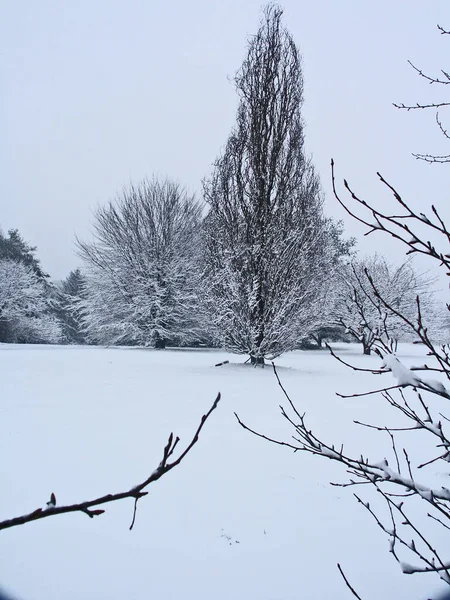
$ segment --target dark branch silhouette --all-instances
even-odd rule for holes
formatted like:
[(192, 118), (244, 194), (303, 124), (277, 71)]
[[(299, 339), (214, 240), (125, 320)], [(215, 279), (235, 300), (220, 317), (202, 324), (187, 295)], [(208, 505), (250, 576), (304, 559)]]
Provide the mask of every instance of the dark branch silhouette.
[[(308, 426), (305, 414), (300, 412), (281, 382), (275, 366), (274, 373), (287, 403), (286, 407), (280, 406), (282, 417), (288, 421), (293, 430), (292, 438), (287, 441), (276, 439), (267, 434), (256, 431), (237, 418), (243, 428), (266, 441), (286, 447), (296, 452), (307, 452), (341, 463), (349, 476), (348, 481), (334, 484), (343, 487), (362, 485), (374, 489), (384, 501), (388, 514), (383, 516), (364, 499), (356, 495), (356, 499), (370, 514), (378, 526), (389, 537), (389, 550), (405, 574), (433, 572), (450, 585), (450, 557), (444, 558), (447, 547), (438, 548), (432, 540), (431, 525), (450, 530), (450, 489), (443, 480), (433, 485), (426, 480), (429, 469), (439, 462), (447, 473), (450, 460), (450, 418), (433, 405), (435, 400), (450, 400), (450, 389), (443, 384), (450, 380), (450, 344), (436, 344), (431, 337), (423, 311), (420, 296), (415, 299), (415, 311), (400, 309), (386, 298), (368, 271), (365, 277), (375, 297), (383, 310), (401, 320), (406, 328), (420, 340), (427, 352), (424, 363), (408, 369), (395, 355), (395, 346), (387, 330), (374, 331), (374, 348), (382, 363), (379, 369), (361, 368), (340, 357), (330, 348), (331, 354), (340, 362), (351, 369), (381, 375), (389, 371), (396, 380), (396, 385), (380, 387), (376, 390), (340, 397), (358, 397), (378, 393), (405, 421), (393, 427), (375, 425), (355, 421), (356, 425), (370, 428), (388, 436), (392, 459), (374, 459), (362, 455), (352, 456), (344, 452), (344, 445), (336, 446), (316, 435)], [(336, 198), (348, 214), (367, 227), (367, 234), (381, 232), (389, 235), (404, 245), (408, 254), (418, 253), (436, 262), (450, 276), (450, 231), (436, 208), (431, 206), (431, 216), (415, 212), (392, 186), (378, 173), (380, 181), (394, 196), (395, 208), (393, 213), (383, 212), (355, 194), (345, 180), (344, 185), (352, 200), (344, 203), (337, 190), (333, 161), (331, 161), (333, 190)], [(421, 449), (422, 460), (412, 460), (406, 446), (399, 448), (397, 437), (401, 431), (403, 444), (412, 435), (412, 447)], [(419, 500), (425, 510), (419, 526), (409, 513), (408, 507)], [(428, 379), (427, 371), (440, 374), (445, 382)], [(426, 237), (431, 230), (438, 235), (436, 244), (432, 244)], [(413, 565), (405, 560), (408, 552), (415, 559)]]
[[(444, 128), (440, 119), (439, 109), (450, 106), (450, 102), (444, 101), (440, 102), (418, 103), (411, 104), (397, 103), (392, 104), (397, 108), (408, 111), (415, 110), (421, 110), (436, 109), (436, 120), (438, 127), (445, 138), (450, 139), (445, 128)], [(412, 61), (408, 60), (408, 64), (412, 67), (414, 71), (430, 85), (436, 84), (445, 86), (450, 84), (450, 73), (446, 70), (440, 68), (440, 75), (430, 75), (415, 65)], [(412, 153), (415, 158), (431, 163), (445, 163), (450, 162), (450, 154), (446, 155), (436, 155), (428, 153)], [(443, 35), (449, 35), (450, 33), (441, 26), (437, 25), (439, 32)]]
[(171, 433), (164, 449), (162, 458), (157, 468), (141, 483), (124, 492), (109, 494), (84, 502), (61, 506), (56, 505), (56, 496), (52, 493), (46, 508), (39, 508), (28, 514), (0, 522), (0, 530), (13, 527), (41, 519), (65, 513), (78, 512), (84, 513), (91, 518), (102, 514), (106, 511), (95, 507), (128, 498), (134, 499), (134, 506), (132, 522), (130, 526), (130, 531), (134, 526), (138, 501), (148, 493), (145, 489), (151, 484), (157, 481), (180, 463), (190, 451), (197, 442), (205, 423), (212, 413), (216, 409), (221, 397), (220, 392), (208, 412), (202, 416), (200, 423), (191, 441), (177, 457), (170, 461), (179, 443), (180, 438)]
[(337, 566), (340, 573), (345, 583), (350, 590), (353, 595), (360, 600), (361, 600), (361, 598), (350, 584), (341, 567), (339, 563), (337, 563)]

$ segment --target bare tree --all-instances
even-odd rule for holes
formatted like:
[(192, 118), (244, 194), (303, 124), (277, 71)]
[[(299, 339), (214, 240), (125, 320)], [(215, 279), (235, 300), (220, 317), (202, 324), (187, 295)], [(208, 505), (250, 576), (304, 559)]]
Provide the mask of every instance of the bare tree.
[(200, 281), (199, 256), (201, 207), (179, 185), (168, 180), (160, 182), (154, 179), (129, 188), (116, 201), (96, 211), (94, 227), (95, 242), (91, 243), (78, 242), (80, 254), (87, 264), (85, 297), (80, 303), (89, 340), (104, 343), (130, 343), (153, 344), (163, 348), (167, 341), (181, 343), (198, 335), (198, 305), (197, 298)]
[[(393, 105), (397, 108), (409, 111), (414, 110), (436, 110), (435, 117), (436, 123), (442, 135), (449, 141), (450, 135), (442, 122), (440, 115), (440, 109), (450, 107), (450, 101), (443, 101), (441, 102), (435, 102), (408, 104), (402, 103)], [(412, 61), (407, 61), (418, 75), (431, 85), (442, 86), (450, 85), (450, 75), (447, 70), (441, 69), (439, 75), (431, 75), (415, 65)], [(450, 162), (450, 154), (445, 155), (423, 154), (412, 154), (418, 159), (431, 163), (445, 163)], [(441, 35), (450, 35), (450, 32), (439, 25), (436, 25)]]
[(134, 507), (130, 530), (133, 528), (136, 518), (137, 502), (149, 493), (145, 489), (180, 464), (196, 443), (205, 423), (217, 406), (220, 400), (220, 392), (211, 407), (206, 414), (202, 416), (200, 423), (192, 439), (182, 452), (175, 459), (174, 454), (181, 439), (171, 433), (163, 452), (163, 456), (158, 466), (145, 480), (129, 489), (122, 492), (107, 494), (88, 501), (66, 505), (58, 505), (55, 494), (51, 494), (49, 500), (44, 508), (40, 507), (25, 515), (5, 520), (0, 522), (0, 530), (22, 525), (30, 522), (66, 513), (79, 512), (83, 513), (91, 518), (103, 514), (106, 510), (95, 507), (129, 498), (134, 500)]
[(332, 308), (332, 321), (344, 327), (346, 332), (363, 345), (363, 354), (370, 354), (372, 346), (382, 340), (387, 343), (411, 337), (410, 328), (405, 324), (404, 320), (385, 308), (386, 301), (404, 316), (414, 319), (415, 313), (415, 297), (421, 295), (423, 309), (430, 325), (435, 325), (433, 293), (432, 288), (433, 278), (416, 272), (410, 257), (398, 267), (389, 264), (384, 257), (376, 254), (369, 257), (354, 260), (340, 271), (337, 278), (337, 287)]
[[(354, 370), (365, 371), (380, 375), (391, 372), (396, 380), (394, 385), (381, 385), (376, 389), (356, 396), (380, 393), (384, 399), (403, 420), (403, 425), (392, 427), (387, 425), (356, 422), (359, 426), (368, 427), (387, 435), (393, 458), (372, 459), (363, 455), (353, 456), (346, 453), (342, 445), (335, 445), (318, 437), (308, 426), (305, 414), (300, 411), (279, 380), (286, 402), (281, 408), (281, 414), (293, 427), (293, 438), (287, 441), (278, 440), (250, 428), (237, 417), (243, 427), (260, 437), (298, 452), (307, 452), (342, 463), (350, 476), (347, 482), (334, 485), (348, 486), (369, 485), (385, 500), (386, 514), (380, 513), (363, 494), (355, 494), (357, 501), (371, 514), (377, 525), (389, 539), (389, 550), (405, 574), (434, 572), (450, 586), (450, 557), (448, 553), (448, 543), (442, 543), (442, 537), (435, 537), (435, 526), (446, 534), (450, 527), (450, 491), (442, 477), (436, 481), (435, 464), (439, 462), (447, 475), (450, 458), (450, 415), (439, 399), (450, 400), (450, 344), (437, 345), (430, 338), (423, 316), (420, 297), (416, 297), (414, 318), (395, 306), (388, 297), (384, 297), (373, 279), (368, 277), (373, 293), (385, 310), (400, 319), (424, 345), (427, 351), (427, 359), (421, 364), (408, 368), (391, 352), (395, 345), (391, 340), (378, 335), (374, 342), (374, 347), (382, 362), (379, 369), (362, 369), (333, 354), (341, 362)], [(393, 194), (397, 206), (393, 213), (384, 213), (355, 195), (345, 181), (344, 185), (357, 207), (342, 201), (336, 189), (332, 162), (334, 192), (338, 201), (352, 217), (368, 227), (369, 233), (384, 232), (406, 245), (408, 254), (421, 254), (438, 263), (450, 276), (450, 232), (436, 208), (432, 206), (432, 215), (417, 213), (403, 200), (396, 190), (379, 175), (380, 180)], [(441, 246), (436, 246), (426, 239), (431, 230), (439, 235)], [(411, 449), (419, 447), (423, 459), (418, 463), (411, 458)], [(411, 436), (410, 444), (398, 444), (398, 435)], [(418, 522), (415, 511), (422, 507), (422, 516)]]
[(270, 4), (265, 8), (260, 29), (250, 40), (247, 57), (234, 80), (240, 100), (236, 126), (229, 138), (223, 154), (216, 162), (212, 177), (204, 182), (204, 196), (210, 207), (205, 223), (205, 266), (208, 306), (222, 344), (233, 352), (250, 355), (252, 363), (264, 363), (264, 357), (275, 357), (291, 349), (317, 325), (320, 314), (319, 296), (324, 283), (344, 246), (337, 231), (338, 227), (323, 215), (319, 180), (304, 150), (304, 131), (301, 113), (303, 98), (303, 82), (300, 57), (294, 41), (282, 24), (282, 9)]

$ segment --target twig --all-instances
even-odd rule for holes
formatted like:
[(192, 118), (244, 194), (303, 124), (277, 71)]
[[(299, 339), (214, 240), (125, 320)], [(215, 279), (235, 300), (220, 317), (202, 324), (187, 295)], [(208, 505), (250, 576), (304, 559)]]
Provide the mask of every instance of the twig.
[(138, 500), (149, 493), (143, 490), (149, 485), (159, 479), (179, 464), (197, 442), (201, 431), (205, 423), (213, 411), (216, 409), (221, 397), (220, 392), (209, 410), (202, 418), (199, 425), (191, 441), (186, 448), (174, 462), (168, 462), (179, 442), (179, 437), (174, 438), (173, 433), (170, 434), (168, 441), (164, 449), (162, 459), (160, 463), (150, 476), (141, 483), (127, 491), (113, 494), (108, 494), (89, 501), (63, 506), (50, 506), (45, 509), (39, 508), (28, 514), (0, 522), (0, 530), (9, 528), (52, 516), (60, 514), (75, 512), (81, 512), (92, 518), (106, 512), (102, 509), (91, 509), (94, 507), (128, 498), (134, 498), (134, 508), (133, 517), (130, 529), (132, 529), (135, 523), (137, 504)]
[(361, 598), (350, 584), (345, 575), (339, 563), (337, 563), (337, 566), (341, 575), (345, 582), (347, 586), (355, 597), (361, 600)]
[(398, 384), (392, 386), (381, 388), (367, 392), (361, 393), (352, 394), (348, 395), (344, 395), (336, 392), (336, 395), (342, 398), (346, 399), (356, 397), (361, 397), (376, 394), (381, 392), (385, 392), (389, 390), (396, 389), (397, 389), (403, 386)]

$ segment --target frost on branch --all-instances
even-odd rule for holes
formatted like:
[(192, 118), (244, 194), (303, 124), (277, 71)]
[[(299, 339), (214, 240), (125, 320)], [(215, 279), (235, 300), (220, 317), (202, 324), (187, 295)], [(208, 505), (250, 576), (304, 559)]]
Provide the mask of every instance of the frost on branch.
[(61, 336), (60, 326), (50, 311), (50, 306), (45, 283), (36, 273), (32, 267), (11, 259), (0, 259), (0, 341), (33, 343), (58, 342)]
[(200, 207), (179, 185), (167, 180), (159, 183), (156, 179), (128, 188), (116, 201), (96, 211), (94, 227), (95, 240), (91, 243), (79, 243), (80, 253), (86, 264), (85, 294), (79, 306), (89, 340), (98, 343), (155, 345), (163, 348), (166, 343), (181, 344), (198, 339), (201, 329), (198, 297), (200, 286), (199, 254), (200, 250), (199, 228), (201, 213)]
[(374, 346), (381, 341), (388, 343), (413, 339), (413, 332), (404, 319), (414, 320), (416, 316), (416, 296), (420, 296), (430, 330), (436, 333), (439, 326), (439, 321), (432, 287), (433, 279), (425, 274), (417, 273), (410, 258), (399, 267), (392, 266), (381, 256), (376, 254), (369, 257), (354, 260), (339, 271), (337, 278), (335, 298), (331, 313), (331, 321), (342, 326), (356, 340), (362, 344), (364, 354), (370, 354)]
[(383, 359), (382, 368), (388, 370), (390, 370), (396, 379), (399, 386), (403, 387), (407, 386), (418, 387), (423, 381), (412, 371), (403, 365), (399, 359), (394, 354), (386, 354)]
[(281, 25), (282, 10), (275, 5), (265, 9), (261, 27), (249, 43), (247, 56), (235, 79), (239, 102), (236, 125), (229, 137), (222, 155), (216, 160), (212, 175), (204, 184), (204, 195), (210, 209), (204, 223), (204, 261), (206, 305), (221, 344), (230, 351), (250, 355), (253, 363), (263, 363), (265, 358), (273, 358), (295, 347), (322, 323), (322, 298), (341, 255), (348, 251), (349, 245), (341, 240), (339, 225), (324, 217), (322, 195), (318, 177), (304, 149), (304, 132), (301, 111), (303, 100), (303, 82), (300, 57), (292, 37)]
[[(289, 441), (278, 440), (252, 429), (238, 418), (242, 426), (261, 438), (299, 453), (306, 452), (338, 462), (346, 468), (349, 480), (334, 485), (345, 487), (362, 486), (362, 490), (374, 489), (385, 504), (384, 513), (377, 502), (369, 502), (364, 493), (354, 494), (357, 501), (373, 518), (376, 524), (389, 539), (389, 550), (405, 574), (434, 573), (445, 583), (450, 584), (450, 560), (448, 532), (450, 528), (450, 487), (448, 483), (450, 455), (450, 415), (449, 411), (450, 347), (448, 343), (436, 343), (427, 319), (435, 316), (427, 311), (428, 289), (420, 289), (416, 297), (404, 303), (391, 282), (371, 275), (368, 269), (354, 269), (354, 274), (363, 283), (356, 292), (357, 324), (366, 329), (360, 335), (372, 335), (371, 346), (383, 361), (380, 368), (361, 368), (346, 361), (329, 348), (335, 358), (353, 370), (371, 372), (384, 378), (391, 372), (395, 385), (383, 384), (372, 390), (350, 396), (355, 398), (379, 393), (391, 408), (397, 421), (395, 425), (354, 422), (361, 427), (366, 427), (384, 434), (389, 445), (380, 456), (373, 458), (361, 452), (353, 454), (345, 452), (343, 444), (335, 445), (319, 437), (309, 428), (306, 416), (291, 398), (276, 375), (286, 401), (280, 412), (293, 429), (293, 436)], [(396, 205), (393, 215), (382, 213), (359, 198), (345, 185), (355, 203), (364, 212), (362, 217), (341, 200), (336, 190), (333, 171), (333, 184), (336, 197), (349, 214), (369, 228), (369, 233), (384, 232), (406, 245), (409, 254), (422, 254), (435, 262), (450, 275), (450, 233), (436, 208), (432, 207), (433, 217), (415, 213), (380, 175), (381, 180), (394, 194)], [(398, 328), (421, 342), (427, 356), (422, 364), (407, 367), (394, 353)], [(441, 245), (437, 247), (428, 241), (427, 229), (422, 236), (423, 224), (439, 234)], [(413, 281), (406, 267), (406, 282)], [(372, 309), (379, 322), (371, 322)], [(439, 314), (435, 322), (445, 323)], [(418, 292), (414, 283), (412, 291)]]

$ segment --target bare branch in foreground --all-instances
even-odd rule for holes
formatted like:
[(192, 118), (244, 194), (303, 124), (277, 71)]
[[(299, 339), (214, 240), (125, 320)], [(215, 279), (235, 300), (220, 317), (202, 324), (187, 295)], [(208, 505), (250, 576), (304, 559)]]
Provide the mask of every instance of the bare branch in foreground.
[(339, 563), (337, 563), (337, 566), (339, 571), (347, 586), (355, 597), (361, 600), (361, 598), (350, 584), (345, 575)]
[[(441, 422), (437, 421), (420, 393), (416, 390), (415, 394), (417, 401), (415, 407), (405, 396), (400, 388), (400, 400), (395, 400), (387, 387), (382, 392), (383, 397), (410, 421), (411, 425), (397, 428), (380, 427), (359, 423), (387, 433), (390, 439), (395, 467), (391, 467), (387, 459), (374, 461), (362, 455), (358, 457), (345, 454), (342, 446), (338, 448), (318, 437), (307, 425), (305, 417), (296, 407), (279, 378), (275, 365), (272, 366), (278, 383), (289, 405), (286, 409), (280, 405), (282, 417), (286, 419), (294, 429), (292, 437), (289, 441), (278, 440), (257, 431), (245, 424), (236, 416), (239, 423), (244, 429), (261, 438), (272, 443), (289, 448), (295, 452), (306, 452), (336, 461), (345, 466), (350, 477), (348, 483), (335, 484), (344, 487), (369, 484), (385, 499), (390, 516), (390, 524), (385, 524), (382, 517), (378, 517), (368, 502), (364, 501), (355, 495), (358, 500), (370, 513), (384, 533), (390, 537), (390, 551), (400, 565), (403, 572), (409, 574), (413, 573), (434, 572), (446, 583), (450, 583), (450, 563), (441, 558), (437, 550), (403, 510), (403, 501), (411, 496), (419, 497), (434, 514), (428, 513), (431, 520), (448, 528), (450, 519), (450, 489), (444, 486), (431, 487), (426, 483), (418, 481), (415, 476), (414, 469), (422, 469), (438, 460), (448, 461), (450, 449), (450, 441), (447, 437)], [(444, 448), (444, 453), (418, 466), (412, 464), (406, 449), (402, 447), (402, 454), (398, 451), (393, 432), (400, 431), (413, 433), (422, 430), (435, 437), (438, 448)], [(402, 560), (396, 549), (396, 543), (403, 551), (410, 551), (418, 560), (418, 564), (412, 565)], [(412, 541), (408, 539), (408, 528), (413, 536)], [(393, 502), (394, 497), (402, 498), (401, 502)], [(438, 395), (437, 391), (428, 390)]]
[[(395, 103), (393, 104), (396, 108), (408, 111), (433, 109), (436, 110), (436, 121), (439, 129), (446, 139), (450, 139), (448, 134), (441, 121), (439, 115), (439, 109), (450, 107), (450, 102), (446, 101), (437, 101), (439, 102), (419, 103), (417, 102), (413, 104)], [(431, 75), (425, 72), (408, 59), (409, 64), (417, 74), (429, 84), (434, 85), (443, 86), (450, 85), (450, 75), (448, 71), (444, 69), (440, 69), (439, 75)], [(430, 163), (446, 163), (450, 162), (450, 155), (438, 155), (419, 153), (413, 153), (414, 158)], [(449, 35), (450, 32), (437, 24), (438, 31), (443, 35)]]
[[(400, 419), (395, 427), (379, 426), (355, 420), (356, 424), (387, 434), (390, 442), (389, 462), (384, 447), (381, 456), (374, 460), (361, 452), (345, 453), (343, 444), (334, 445), (317, 434), (310, 427), (305, 414), (290, 397), (280, 379), (273, 363), (274, 373), (285, 398), (284, 406), (280, 406), (281, 415), (292, 427), (291, 435), (285, 442), (254, 430), (237, 418), (243, 428), (262, 439), (297, 452), (305, 452), (341, 463), (349, 476), (346, 482), (334, 484), (341, 487), (358, 486), (363, 490), (372, 489), (385, 503), (382, 510), (377, 502), (373, 505), (355, 494), (355, 498), (368, 512), (389, 541), (389, 550), (404, 574), (433, 573), (450, 586), (450, 560), (447, 543), (435, 535), (441, 528), (450, 532), (450, 487), (448, 483), (450, 456), (450, 419), (441, 408), (442, 400), (450, 400), (450, 388), (445, 386), (450, 379), (450, 346), (449, 342), (434, 342), (433, 324), (423, 310), (426, 305), (428, 285), (405, 307), (400, 306), (398, 299), (384, 292), (366, 269), (363, 273), (371, 286), (363, 291), (372, 303), (374, 297), (380, 316), (380, 326), (369, 328), (371, 346), (382, 361), (380, 369), (359, 367), (336, 355), (329, 346), (330, 353), (342, 364), (353, 370), (380, 375), (390, 371), (397, 384), (370, 391), (340, 397), (351, 398), (368, 396), (378, 392)], [(428, 257), (450, 276), (450, 229), (434, 205), (428, 214), (415, 211), (378, 172), (379, 181), (394, 195), (394, 212), (385, 212), (356, 195), (344, 179), (344, 186), (353, 202), (342, 201), (336, 188), (334, 164), (332, 160), (332, 184), (335, 197), (349, 215), (367, 228), (367, 235), (380, 231), (405, 245), (407, 255), (418, 254)], [(396, 341), (386, 324), (388, 316), (397, 318), (403, 330), (422, 343), (426, 352), (423, 364), (407, 367), (396, 355)], [(443, 333), (449, 314), (436, 315), (436, 322)], [(428, 371), (440, 374), (440, 380), (421, 377)], [(361, 304), (359, 315), (365, 327), (369, 324)], [(437, 239), (436, 247), (428, 238), (432, 232)], [(410, 439), (412, 447), (404, 446)], [(422, 506), (421, 517), (416, 512)], [(413, 563), (405, 560), (412, 557)]]
[[(104, 513), (104, 509), (92, 508), (127, 498), (134, 498), (134, 506), (133, 517), (130, 530), (134, 527), (138, 500), (149, 493), (144, 490), (151, 484), (158, 480), (181, 462), (197, 442), (206, 421), (217, 407), (221, 397), (219, 392), (209, 411), (201, 417), (199, 426), (190, 442), (177, 458), (169, 462), (180, 440), (171, 433), (164, 449), (162, 459), (158, 466), (146, 480), (126, 491), (102, 496), (95, 499), (71, 505), (57, 506), (51, 502), (47, 503), (48, 509), (39, 508), (28, 514), (0, 522), (0, 530), (9, 528), (52, 516), (72, 512), (81, 512), (92, 518)], [(50, 498), (56, 500), (53, 493)]]
[(392, 193), (396, 202), (403, 210), (403, 214), (393, 214), (384, 213), (357, 196), (350, 187), (348, 183), (344, 178), (344, 186), (357, 206), (369, 216), (359, 215), (354, 209), (349, 207), (342, 199), (337, 191), (334, 168), (334, 161), (332, 158), (331, 163), (333, 195), (345, 211), (354, 219), (369, 229), (365, 235), (369, 235), (377, 231), (387, 234), (408, 247), (407, 254), (422, 254), (438, 261), (446, 270), (450, 272), (450, 257), (446, 249), (441, 251), (423, 237), (419, 226), (426, 226), (441, 235), (444, 247), (450, 240), (450, 232), (436, 208), (432, 206), (433, 216), (428, 217), (425, 213), (416, 213), (401, 197), (394, 187), (385, 180), (380, 173), (376, 173), (380, 180)]
[(427, 154), (423, 154), (413, 153), (413, 156), (418, 159), (430, 163), (437, 163), (441, 164), (450, 162), (450, 155), (440, 155), (442, 156)]

